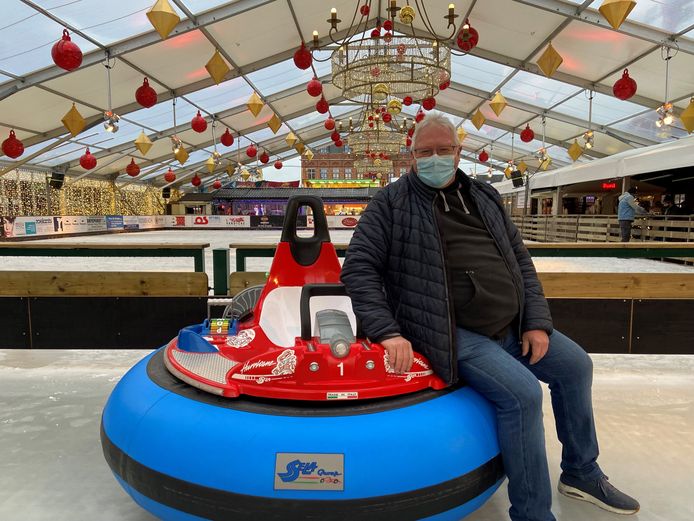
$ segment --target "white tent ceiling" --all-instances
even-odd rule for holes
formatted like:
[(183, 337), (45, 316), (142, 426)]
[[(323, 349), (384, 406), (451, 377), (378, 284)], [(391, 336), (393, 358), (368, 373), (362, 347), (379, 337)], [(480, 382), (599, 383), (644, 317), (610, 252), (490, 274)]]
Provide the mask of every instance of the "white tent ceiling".
[[(344, 20), (338, 28), (344, 32), (356, 6), (367, 0), (234, 0), (170, 0), (182, 21), (167, 40), (162, 41), (144, 16), (155, 0), (5, 0), (0, 31), (0, 135), (3, 139), (13, 127), (27, 148), (23, 160), (61, 139), (61, 144), (30, 159), (28, 166), (83, 174), (78, 160), (87, 144), (100, 161), (90, 176), (118, 176), (133, 156), (144, 170), (138, 180), (163, 184), (162, 175), (170, 165), (180, 174), (177, 183), (182, 182), (203, 166), (213, 147), (211, 129), (197, 135), (188, 123), (198, 110), (209, 120), (218, 119), (217, 138), (227, 125), (237, 138), (232, 149), (219, 148), (234, 161), (252, 140), (283, 159), (294, 154), (283, 139), (292, 130), (307, 146), (316, 147), (329, 137), (304, 85), (314, 74), (329, 81), (330, 63), (314, 61), (314, 70), (300, 71), (290, 60), (300, 41), (308, 41), (314, 28), (325, 37), (330, 7), (336, 7)], [(690, 0), (641, 0), (619, 31), (612, 30), (597, 10), (603, 0), (465, 0), (456, 4), (456, 12), (468, 16), (480, 35), (480, 43), (469, 55), (452, 58), (452, 86), (437, 96), (437, 107), (469, 133), (464, 145), (466, 159), (473, 162), (482, 147), (492, 152), (489, 164), (500, 169), (508, 159), (521, 157), (533, 167), (532, 155), (542, 144), (542, 117), (546, 122), (545, 140), (555, 168), (571, 163), (566, 150), (588, 127), (588, 92), (595, 91), (592, 115), (596, 146), (579, 159), (579, 163), (632, 149), (682, 138), (687, 135), (678, 119), (672, 127), (657, 129), (654, 110), (665, 100), (665, 63), (660, 54), (664, 42), (674, 48), (669, 70), (669, 96), (680, 113), (694, 93), (694, 3)], [(70, 74), (52, 64), (50, 50), (65, 26), (85, 54), (82, 66)], [(107, 103), (105, 57), (112, 57), (111, 78), (115, 111), (122, 116), (120, 131), (111, 135), (99, 124)], [(565, 61), (551, 79), (546, 78), (534, 63), (550, 41)], [(75, 138), (69, 138), (60, 120), (74, 102), (91, 127)], [(637, 94), (627, 102), (612, 97), (612, 86), (626, 66), (639, 85)], [(232, 68), (223, 82), (216, 86), (203, 67), (217, 48)], [(347, 117), (360, 109), (342, 99), (338, 89), (327, 85), (324, 91), (334, 117)], [(142, 109), (134, 100), (134, 92), (147, 75), (160, 100), (154, 108)], [(450, 1), (426, 0), (426, 7), (437, 33), (448, 34), (443, 17)], [(173, 160), (168, 137), (177, 133), (192, 156), (183, 167)], [(132, 142), (142, 129), (156, 143), (146, 157), (138, 153)], [(246, 109), (245, 102), (254, 90), (268, 103), (256, 119)], [(488, 102), (499, 89), (509, 104), (498, 118), (489, 108)], [(516, 134), (529, 123), (536, 132), (536, 141), (523, 144)], [(276, 136), (265, 126), (274, 111), (285, 122)], [(488, 120), (479, 131), (467, 120), (479, 108)], [(373, 1), (369, 18), (384, 17), (387, 2)], [(172, 100), (175, 96), (177, 127), (173, 129)], [(425, 30), (418, 16), (414, 28)], [(396, 24), (396, 30), (410, 32), (409, 28)]]

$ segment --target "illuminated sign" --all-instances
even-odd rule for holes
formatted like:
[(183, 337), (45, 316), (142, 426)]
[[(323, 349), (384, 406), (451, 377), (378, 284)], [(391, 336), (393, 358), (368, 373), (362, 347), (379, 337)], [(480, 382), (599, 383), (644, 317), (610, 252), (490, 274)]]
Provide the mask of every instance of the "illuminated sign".
[(608, 190), (612, 190), (617, 188), (617, 183), (615, 182), (603, 182), (602, 185), (602, 189)]

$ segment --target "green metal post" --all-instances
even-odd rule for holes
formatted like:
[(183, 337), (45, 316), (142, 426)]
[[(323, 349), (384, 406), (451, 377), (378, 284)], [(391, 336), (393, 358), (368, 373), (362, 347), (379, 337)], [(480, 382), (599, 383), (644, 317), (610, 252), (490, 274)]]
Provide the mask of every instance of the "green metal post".
[(204, 248), (200, 250), (196, 250), (193, 255), (194, 257), (194, 268), (196, 272), (205, 272), (205, 253)]
[(217, 296), (228, 294), (228, 284), (230, 260), (229, 248), (213, 249), (213, 294)]

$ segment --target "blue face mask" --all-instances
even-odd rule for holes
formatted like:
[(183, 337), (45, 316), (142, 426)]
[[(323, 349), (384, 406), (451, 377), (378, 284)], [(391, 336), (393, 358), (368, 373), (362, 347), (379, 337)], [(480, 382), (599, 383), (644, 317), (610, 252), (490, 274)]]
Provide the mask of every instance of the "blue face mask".
[(434, 153), (431, 157), (416, 158), (417, 174), (422, 181), (429, 186), (435, 188), (441, 188), (445, 186), (452, 180), (455, 175), (455, 164), (453, 155), (440, 156)]

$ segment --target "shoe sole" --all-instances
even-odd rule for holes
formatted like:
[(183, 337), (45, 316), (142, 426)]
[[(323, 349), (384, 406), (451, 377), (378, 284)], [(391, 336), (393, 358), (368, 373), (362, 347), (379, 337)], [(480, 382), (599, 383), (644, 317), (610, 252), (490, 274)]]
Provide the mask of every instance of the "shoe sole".
[(567, 497), (591, 503), (607, 511), (614, 513), (625, 515), (633, 514), (639, 511), (639, 508), (626, 510), (627, 509), (621, 509), (611, 506), (588, 494), (578, 489), (565, 484), (563, 482), (559, 482), (558, 489), (561, 494)]

